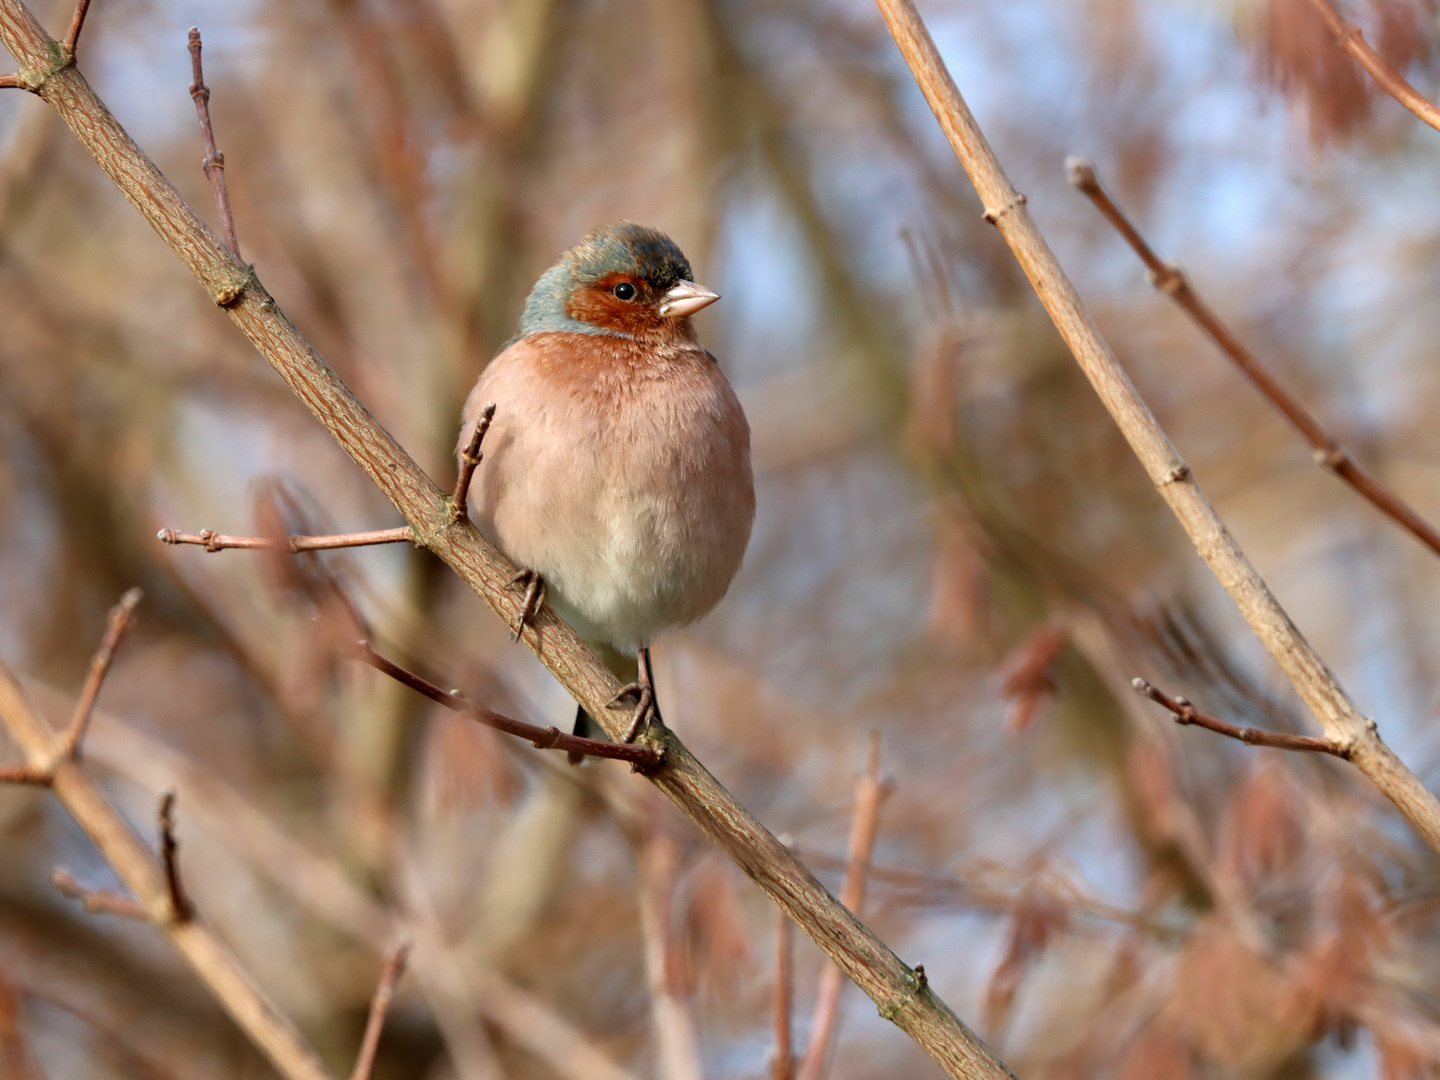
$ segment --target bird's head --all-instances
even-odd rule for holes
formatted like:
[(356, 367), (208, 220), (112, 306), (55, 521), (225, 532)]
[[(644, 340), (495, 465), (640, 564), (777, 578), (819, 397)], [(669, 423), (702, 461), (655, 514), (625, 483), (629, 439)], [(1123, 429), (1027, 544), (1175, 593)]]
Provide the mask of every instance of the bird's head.
[(521, 322), (521, 335), (553, 331), (612, 335), (653, 342), (694, 338), (688, 317), (720, 298), (718, 294), (693, 282), (690, 265), (674, 242), (658, 231), (636, 223), (624, 222), (597, 229), (564, 255), (538, 281), (527, 300)]

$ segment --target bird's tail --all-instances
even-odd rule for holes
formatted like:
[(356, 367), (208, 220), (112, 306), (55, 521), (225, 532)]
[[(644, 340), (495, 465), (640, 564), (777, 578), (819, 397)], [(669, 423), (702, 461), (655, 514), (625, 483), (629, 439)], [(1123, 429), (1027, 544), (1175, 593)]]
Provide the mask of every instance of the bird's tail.
[[(638, 662), (636, 657), (626, 655), (606, 645), (598, 645), (597, 652), (608, 668), (624, 683), (628, 684), (638, 680)], [(583, 705), (578, 706), (573, 731), (576, 736), (597, 739), (607, 738), (605, 731)], [(584, 755), (572, 751), (566, 756), (571, 765), (579, 765), (584, 759)]]

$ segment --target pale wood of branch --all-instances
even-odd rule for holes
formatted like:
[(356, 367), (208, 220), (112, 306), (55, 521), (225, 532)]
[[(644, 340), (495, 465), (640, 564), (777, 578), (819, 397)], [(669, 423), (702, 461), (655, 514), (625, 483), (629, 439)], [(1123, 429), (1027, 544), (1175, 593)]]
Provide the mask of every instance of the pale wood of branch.
[(875, 0), (912, 73), (985, 207), (985, 217), (996, 225), (1080, 367), (1201, 556), (1332, 741), (1350, 748), (1350, 760), (1389, 798), (1431, 846), (1440, 852), (1440, 802), (1380, 739), (1374, 722), (1362, 716), (1321, 658), (1298, 631), (1232, 537), (1094, 325), (1067, 276), (1029, 216), (1024, 197), (1013, 187), (969, 110), (911, 0)]
[(201, 980), (239, 1026), (287, 1080), (334, 1080), (288, 1019), (255, 987), (228, 948), (198, 919), (174, 920), (171, 895), (164, 868), (106, 801), (80, 763), (65, 754), (63, 739), (33, 711), (9, 670), (0, 663), (0, 718), (33, 767), (53, 769), (51, 789), (144, 908), (151, 921), (168, 936)]
[[(0, 39), (14, 55), (26, 84), (52, 106), (117, 186), (316, 417), (402, 513), (420, 543), (432, 550), (503, 618), (514, 606), (507, 587), (517, 570), (466, 521), (454, 521), (447, 496), (381, 426), (278, 307), (249, 266), (240, 265), (129, 136), (21, 0), (0, 0)], [(653, 737), (665, 747), (666, 765), (652, 780), (709, 838), (791, 916), (870, 998), (953, 1077), (1000, 1077), (1014, 1075), (893, 952), (828, 893), (813, 875), (731, 796), (670, 731), (658, 730)], [(621, 685), (571, 629), (546, 607), (527, 625), (522, 639), (560, 682), (615, 737), (621, 736), (629, 712), (607, 708)]]

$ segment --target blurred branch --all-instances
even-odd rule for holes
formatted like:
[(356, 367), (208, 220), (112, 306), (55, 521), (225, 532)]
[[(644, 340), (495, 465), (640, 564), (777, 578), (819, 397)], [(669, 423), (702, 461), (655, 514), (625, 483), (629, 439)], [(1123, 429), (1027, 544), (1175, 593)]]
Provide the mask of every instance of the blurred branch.
[(381, 977), (373, 996), (361, 1047), (350, 1080), (370, 1080), (380, 1039), (397, 984), (404, 970), (409, 952), (409, 945), (403, 942), (394, 947), (388, 955)]
[(1285, 416), (1311, 446), (1315, 463), (1336, 475), (1378, 510), (1413, 535), (1436, 554), (1440, 554), (1440, 533), (1397, 495), (1363, 470), (1296, 399), (1290, 395), (1195, 292), (1186, 275), (1179, 267), (1161, 260), (1100, 185), (1090, 161), (1072, 157), (1065, 163), (1071, 184), (1087, 196), (1147, 266), (1150, 283), (1180, 306), (1236, 364), (1262, 394)]
[(1310, 0), (1310, 4), (1336, 38), (1341, 48), (1357, 61), (1379, 86), (1418, 118), (1431, 127), (1440, 130), (1440, 109), (1423, 96), (1394, 68), (1390, 65), (1365, 41), (1361, 30), (1344, 19), (1327, 0)]
[(86, 681), (63, 739), (63, 752), (66, 757), (77, 757), (102, 683), (108, 671), (118, 644), (130, 624), (135, 609), (142, 597), (141, 589), (132, 588), (123, 595), (120, 601), (109, 613), (106, 630), (100, 646), (94, 654)]
[(1324, 738), (1267, 732), (1255, 728), (1243, 727), (1200, 713), (1186, 698), (1172, 698), (1142, 678), (1136, 677), (1132, 683), (1135, 690), (1169, 710), (1179, 725), (1197, 725), (1251, 745), (1293, 750), (1324, 752), (1349, 761), (1350, 751), (1348, 747)]
[(108, 890), (92, 890), (84, 888), (74, 877), (61, 867), (52, 871), (50, 880), (53, 887), (64, 897), (81, 902), (84, 911), (94, 914), (107, 914), (140, 921), (149, 921), (149, 916), (143, 904), (136, 900)]
[(174, 808), (176, 797), (174, 790), (169, 790), (162, 795), (158, 812), (158, 826), (162, 866), (164, 870), (167, 895), (169, 900), (171, 920), (178, 923), (188, 921), (193, 915), (193, 908), (183, 888), (178, 863), (178, 844), (174, 835)]
[(416, 540), (409, 526), (390, 529), (348, 534), (313, 536), (298, 535), (290, 536), (283, 542), (267, 537), (240, 537), (224, 535), (208, 529), (196, 534), (185, 533), (172, 529), (162, 529), (157, 534), (158, 539), (169, 545), (196, 545), (205, 547), (207, 552), (234, 549), (288, 551), (293, 553), (385, 544)]
[(677, 962), (675, 937), (671, 913), (680, 853), (679, 842), (659, 824), (649, 827), (639, 852), (638, 888), (645, 962), (650, 992), (653, 1023), (658, 1043), (659, 1077), (663, 1080), (701, 1080), (702, 1075), (693, 1015), (676, 978)]
[[(454, 522), (445, 494), (378, 423), (286, 317), (250, 268), (227, 251), (128, 135), (73, 65), (55, 65), (54, 43), (20, 0), (0, 0), (0, 36), (39, 95), (53, 106), (107, 174), (333, 436), (405, 516), (418, 539), (444, 561), (499, 614), (510, 607), (507, 589), (517, 570), (466, 521)], [(826, 952), (877, 1004), (883, 1016), (894, 1021), (953, 1076), (1003, 1077), (1010, 1072), (907, 965), (846, 909), (693, 757), (675, 735), (656, 723), (646, 740), (665, 748), (665, 763), (652, 780)], [(617, 739), (624, 722), (610, 704), (622, 686), (553, 609), (542, 608), (525, 630), (523, 640), (579, 702)]]
[(664, 754), (655, 748), (638, 743), (617, 743), (565, 734), (553, 726), (544, 728), (511, 718), (473, 704), (457, 691), (447, 691), (377, 654), (365, 641), (358, 644), (358, 658), (404, 685), (445, 707), (485, 725), (530, 741), (537, 748), (562, 750), (573, 754), (627, 761), (638, 771), (646, 772), (662, 766)]
[(210, 90), (204, 83), (201, 55), (202, 49), (201, 37), (198, 28), (192, 27), (188, 34), (188, 50), (191, 56), (193, 80), (189, 88), (200, 122), (205, 155), (201, 165), (210, 184), (220, 222), (224, 241), (237, 260), (241, 259), (230, 200), (224, 176), (224, 155), (217, 149), (209, 109)]
[(791, 1080), (794, 1064), (792, 1049), (793, 954), (793, 925), (783, 911), (777, 911), (776, 969), (772, 1000), (772, 1011), (775, 1046), (773, 1051), (771, 1080)]
[(1352, 762), (1387, 796), (1431, 846), (1440, 852), (1440, 802), (1380, 738), (1375, 724), (1363, 717), (1323, 661), (1297, 629), (1234, 540), (1097, 330), (1065, 273), (1029, 216), (1023, 195), (1014, 189), (960, 94), (912, 0), (876, 0), (891, 33), (986, 209), (984, 217), (998, 227), (1060, 334), (1148, 474), (1201, 555), (1263, 645), (1280, 666), (1332, 741), (1349, 749)]
[(17, 991), (6, 978), (0, 977), (0, 1074), (11, 1080), (43, 1080), (43, 1076), (26, 1040), (20, 1021), (21, 1005)]
[[(865, 769), (857, 784), (845, 876), (840, 901), (858, 918), (864, 905), (870, 861), (877, 833), (879, 808), (890, 788), (879, 779), (881, 738), (879, 731), (871, 731)], [(821, 974), (808, 1046), (797, 1071), (797, 1080), (819, 1080), (824, 1075), (827, 1056), (834, 1036), (840, 995), (843, 988), (843, 975), (837, 967), (828, 964)]]
[[(64, 755), (64, 742), (31, 708), (9, 670), (0, 663), (0, 719), (22, 748), (32, 767), (51, 771), (51, 788), (64, 807), (94, 843), (134, 896), (147, 917), (170, 938), (202, 981), (240, 1027), (287, 1080), (332, 1080), (331, 1076), (288, 1019), (252, 983), (231, 952), (198, 919), (178, 918), (166, 869), (147, 851), (101, 794), (79, 761)], [(118, 905), (105, 909), (118, 913)]]

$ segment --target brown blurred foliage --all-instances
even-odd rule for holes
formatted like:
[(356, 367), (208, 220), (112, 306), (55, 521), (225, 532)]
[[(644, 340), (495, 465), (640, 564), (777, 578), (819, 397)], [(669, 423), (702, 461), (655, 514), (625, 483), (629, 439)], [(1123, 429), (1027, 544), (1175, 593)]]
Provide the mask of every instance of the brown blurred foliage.
[[(242, 250), (289, 313), (399, 440), (447, 486), (460, 402), (543, 268), (593, 224), (630, 217), (667, 229), (725, 301), (701, 317), (701, 333), (738, 388), (753, 424), (761, 513), (743, 573), (716, 614), (655, 649), (666, 719), (736, 794), (837, 889), (866, 731), (885, 731), (886, 801), (866, 917), (1023, 1076), (1039, 1078), (1425, 1077), (1440, 1069), (1440, 877), (1432, 854), (1346, 765), (1244, 747), (1170, 720), (1127, 689), (1138, 673), (1239, 724), (1302, 731), (1308, 722), (1182, 539), (992, 234), (871, 9), (864, 4), (746, 0), (257, 0), (232, 6), (98, 0), (80, 47), (85, 73), (192, 204), (211, 214), (189, 96), (185, 29), (199, 21)], [(346, 658), (356, 634), (474, 700), (541, 724), (565, 724), (573, 707), (491, 614), (423, 552), (395, 547), (284, 557), (161, 546), (158, 527), (270, 535), (391, 527), (396, 518), (36, 100), (0, 94), (0, 653), (57, 725), (67, 713), (111, 603), (132, 584), (147, 597), (101, 696), (86, 756), (109, 795), (147, 837), (158, 792), (176, 788), (185, 879), (195, 904), (337, 1071), (348, 1071), (385, 949), (402, 929), (418, 942), (380, 1050), (377, 1077), (597, 1076), (596, 1053), (619, 1075), (766, 1076), (774, 933), (767, 902), (638, 779), (608, 762), (575, 768), (434, 708)], [(1239, 332), (1360, 457), (1433, 521), (1440, 510), (1437, 139), (1372, 90), (1300, 0), (1204, 5), (1142, 0), (986, 0), (926, 7), (962, 87), (1121, 358), (1262, 572), (1403, 758), (1434, 781), (1440, 565), (1311, 465), (1305, 446), (1160, 297), (1061, 172), (1067, 152), (1093, 157), (1127, 207)], [(0, 789), (0, 1072), (15, 1077), (256, 1077), (268, 1069), (152, 929), (82, 912), (47, 885), (56, 864), (93, 889), (116, 887), (107, 866), (43, 790)], [(940, 1074), (849, 990), (829, 1074), (837, 1080)], [(1427, 0), (1368, 0), (1345, 11), (1421, 89), (1434, 85), (1436, 13)], [(803, 1046), (821, 957), (797, 946), (796, 1045)]]

